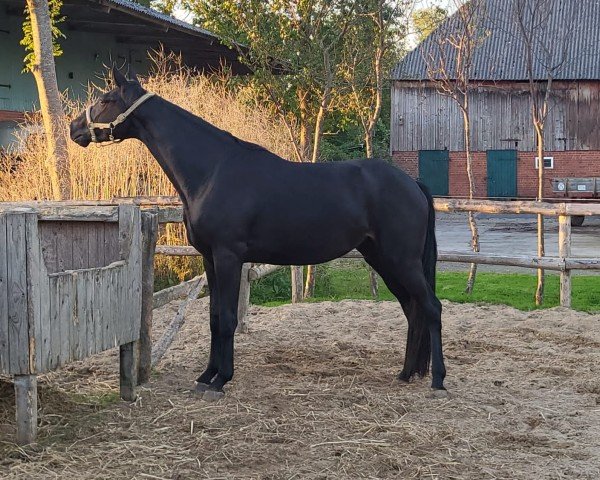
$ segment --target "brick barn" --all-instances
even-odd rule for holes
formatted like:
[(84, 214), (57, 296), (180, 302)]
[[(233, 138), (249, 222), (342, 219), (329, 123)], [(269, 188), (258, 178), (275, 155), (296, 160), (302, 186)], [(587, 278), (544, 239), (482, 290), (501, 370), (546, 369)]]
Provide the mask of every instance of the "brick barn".
[[(530, 98), (524, 52), (505, 0), (486, 0), (482, 24), (488, 34), (475, 51), (471, 77), (476, 87), (470, 93), (473, 163), (477, 197), (534, 198), (537, 192), (536, 143), (531, 118)], [(545, 133), (545, 167), (544, 197), (553, 197), (552, 179), (564, 177), (600, 177), (600, 54), (600, 3), (596, 0), (553, 0), (552, 8), (557, 9), (544, 29), (545, 39), (557, 38), (564, 18), (574, 19), (576, 26), (566, 38), (567, 59), (555, 73)], [(411, 175), (427, 183), (437, 196), (468, 196), (462, 117), (453, 100), (440, 94), (429, 79), (426, 58), (434, 51), (436, 34), (444, 29), (443, 25), (394, 67), (392, 74), (391, 111), (391, 153), (395, 163)], [(547, 72), (536, 62), (534, 73), (538, 82), (546, 82)]]

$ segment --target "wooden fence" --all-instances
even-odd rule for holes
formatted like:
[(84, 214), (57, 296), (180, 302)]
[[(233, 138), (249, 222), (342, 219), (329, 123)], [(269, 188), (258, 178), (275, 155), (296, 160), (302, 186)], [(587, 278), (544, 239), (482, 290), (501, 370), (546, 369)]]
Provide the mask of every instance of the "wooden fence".
[[(169, 197), (145, 197), (103, 202), (48, 202), (0, 203), (0, 213), (9, 211), (18, 213), (24, 207), (31, 225), (51, 225), (46, 222), (56, 222), (55, 235), (64, 235), (61, 222), (71, 223), (84, 222), (85, 227), (72, 230), (70, 234), (75, 235), (79, 230), (119, 232), (108, 248), (104, 242), (101, 250), (114, 256), (103, 260), (113, 262), (110, 267), (120, 267), (123, 259), (135, 257), (137, 266), (141, 261), (141, 269), (126, 282), (135, 282), (141, 292), (137, 297), (141, 304), (139, 309), (126, 307), (119, 299), (126, 300), (129, 295), (109, 297), (114, 310), (124, 314), (128, 311), (138, 311), (135, 319), (123, 314), (116, 325), (124, 325), (124, 320), (139, 330), (139, 349), (132, 350), (137, 334), (127, 335), (120, 339), (116, 335), (87, 330), (85, 343), (78, 343), (63, 360), (59, 356), (56, 365), (126, 341), (126, 348), (121, 350), (121, 387), (125, 398), (133, 398), (135, 358), (139, 351), (138, 384), (148, 380), (152, 363), (157, 361), (172, 338), (175, 330), (183, 321), (186, 302), (200, 294), (206, 279), (201, 277), (153, 294), (155, 254), (168, 255), (200, 255), (193, 247), (156, 245), (159, 224), (182, 222), (182, 208), (176, 199)], [(439, 261), (541, 268), (560, 272), (560, 302), (565, 307), (571, 307), (571, 270), (600, 270), (600, 258), (571, 257), (571, 216), (600, 215), (600, 204), (585, 204), (435, 199), (435, 209), (440, 212), (476, 212), (492, 214), (540, 214), (559, 217), (559, 255), (554, 257), (485, 255), (471, 252), (439, 252)], [(282, 267), (271, 265), (247, 265), (243, 267), (238, 315), (241, 329), (245, 328), (251, 282)], [(153, 310), (175, 299), (185, 298), (165, 336), (153, 347), (151, 340)], [(27, 441), (34, 433), (34, 424), (31, 419), (34, 406), (30, 392), (35, 390), (35, 385), (16, 382), (17, 397), (27, 399), (24, 433)], [(15, 347), (15, 358), (23, 358), (23, 364), (36, 365), (44, 358), (42, 344), (24, 342), (22, 347)], [(80, 310), (76, 307), (65, 307), (65, 318), (70, 319), (69, 331), (80, 332), (70, 326), (90, 314), (83, 305), (80, 315), (66, 315)], [(138, 228), (120, 231), (115, 225), (124, 225), (124, 212), (138, 212)], [(3, 250), (11, 257), (3, 262), (21, 262), (20, 257), (8, 253), (8, 246), (23, 248), (25, 244), (16, 237), (14, 243), (5, 232), (6, 245)], [(115, 273), (103, 266), (91, 264), (55, 266), (59, 272), (74, 268), (82, 269), (99, 267), (102, 272)], [(49, 292), (50, 304), (54, 301), (65, 302), (64, 290), (57, 286), (54, 292)], [(41, 260), (36, 264), (27, 263), (27, 272), (44, 273)], [(45, 263), (48, 278), (52, 277), (52, 262), (46, 254)], [(363, 258), (357, 251), (347, 253), (343, 258)], [(94, 293), (94, 299), (105, 301), (108, 297), (103, 293)], [(76, 287), (78, 297), (88, 285), (84, 282)], [(141, 216), (137, 208), (123, 208), (124, 203), (142, 207)], [(115, 283), (107, 277), (100, 284), (123, 284), (121, 280)], [(52, 312), (44, 314), (48, 325), (52, 324)], [(27, 345), (36, 347), (36, 356), (31, 356)], [(20, 302), (31, 310), (31, 302), (18, 298)], [(127, 246), (137, 234), (136, 247)], [(28, 262), (37, 257), (27, 252)], [(55, 246), (57, 255), (62, 244), (56, 242)], [(0, 318), (4, 306), (0, 302)], [(3, 336), (0, 330), (0, 347)], [(46, 305), (39, 302), (39, 309)], [(65, 275), (58, 273), (57, 279)], [(92, 241), (88, 238), (88, 248)], [(117, 243), (121, 249), (115, 250)], [(3, 357), (0, 353), (0, 366)], [(49, 368), (53, 365), (50, 359)]]
[[(439, 251), (439, 261), (458, 263), (471, 263), (504, 266), (511, 266), (536, 269), (540, 268), (560, 272), (560, 305), (567, 307), (571, 307), (571, 274), (573, 270), (600, 270), (600, 257), (589, 258), (572, 257), (571, 250), (572, 241), (571, 216), (583, 216), (600, 215), (600, 203), (552, 203), (528, 201), (502, 201), (447, 199), (435, 199), (435, 211), (448, 213), (467, 212), (494, 214), (540, 214), (558, 217), (559, 229), (559, 256), (509, 256), (491, 255), (471, 252)], [(199, 255), (193, 247), (179, 246), (157, 246), (156, 254), (180, 256)], [(162, 214), (171, 221), (180, 221), (175, 204), (168, 206), (168, 214)], [(363, 258), (359, 252), (353, 250), (341, 258)], [(170, 200), (163, 198), (163, 202)]]
[(114, 347), (120, 347), (120, 377), (121, 397), (130, 401), (135, 399), (137, 342), (140, 332), (141, 308), (141, 217), (139, 207), (132, 205), (116, 207), (108, 222), (104, 217), (89, 215), (84, 221), (40, 215), (35, 208), (6, 208), (0, 203), (0, 374), (14, 375), (16, 399), (17, 441), (25, 445), (35, 440), (37, 425), (37, 375)]

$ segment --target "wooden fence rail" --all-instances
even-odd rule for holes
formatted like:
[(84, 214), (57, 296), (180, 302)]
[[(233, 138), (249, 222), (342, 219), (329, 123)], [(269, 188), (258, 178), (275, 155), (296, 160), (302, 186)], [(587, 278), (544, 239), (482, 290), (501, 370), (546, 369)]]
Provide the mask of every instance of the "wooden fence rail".
[[(511, 266), (535, 269), (541, 268), (560, 272), (560, 305), (567, 307), (571, 307), (571, 270), (600, 270), (600, 258), (571, 257), (571, 216), (581, 216), (600, 215), (600, 203), (553, 203), (530, 201), (499, 201), (437, 198), (434, 203), (436, 211), (452, 213), (459, 212), (472, 212), (492, 214), (541, 214), (549, 216), (557, 216), (559, 221), (559, 257), (513, 256), (487, 255), (479, 253), (443, 251), (439, 252), (439, 260), (444, 262), (484, 264), (488, 265)], [(156, 250), (156, 254), (175, 256), (188, 256), (201, 255), (191, 246), (169, 246), (159, 245)], [(168, 212), (162, 217), (171, 221), (178, 219), (177, 207), (171, 204), (167, 208), (164, 204), (158, 209), (169, 208)], [(342, 256), (342, 258), (363, 258), (360, 253), (354, 250)], [(260, 266), (270, 272), (269, 268), (276, 267)]]

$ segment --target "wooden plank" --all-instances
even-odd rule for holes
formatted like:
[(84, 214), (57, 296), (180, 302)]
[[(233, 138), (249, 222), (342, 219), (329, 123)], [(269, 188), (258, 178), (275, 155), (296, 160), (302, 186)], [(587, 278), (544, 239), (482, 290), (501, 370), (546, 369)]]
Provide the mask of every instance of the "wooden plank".
[(106, 350), (112, 348), (113, 344), (112, 331), (113, 314), (112, 309), (112, 298), (111, 294), (113, 290), (112, 285), (112, 269), (108, 268), (103, 270), (102, 281), (102, 303), (103, 307), (102, 318), (102, 327), (103, 327), (101, 348), (100, 351)]
[(449, 212), (462, 212), (471, 211), (483, 213), (500, 214), (514, 213), (515, 214), (528, 213), (548, 215), (581, 215), (585, 216), (592, 215), (600, 215), (600, 203), (553, 203), (529, 201), (501, 201), (479, 200), (455, 199), (436, 198), (434, 201), (436, 211)]
[(90, 309), (92, 313), (91, 318), (87, 319), (92, 322), (88, 324), (88, 333), (87, 337), (88, 347), (88, 355), (95, 354), (98, 350), (98, 340), (101, 336), (102, 332), (100, 323), (101, 317), (101, 311), (100, 286), (101, 270), (92, 270), (92, 281), (89, 287), (88, 298)]
[(197, 282), (193, 287), (184, 301), (179, 306), (176, 314), (174, 318), (168, 326), (160, 339), (156, 343), (153, 349), (151, 363), (153, 367), (158, 363), (172, 343), (176, 335), (179, 331), (185, 321), (185, 311), (189, 301), (197, 297), (206, 283), (206, 274), (204, 274), (198, 278)]
[(91, 354), (90, 349), (90, 342), (94, 335), (93, 295), (94, 291), (94, 270), (89, 270), (84, 275), (84, 280), (82, 281), (82, 285), (85, 290), (83, 296), (84, 302), (82, 306), (83, 314), (83, 319), (79, 319), (83, 323), (82, 327), (85, 332), (85, 344), (82, 345), (82, 356), (87, 357)]
[(104, 251), (104, 224), (100, 223), (92, 223), (93, 227), (88, 229), (88, 235), (89, 255), (88, 253), (89, 265), (92, 268), (106, 266)]
[(550, 257), (537, 257), (515, 256), (510, 257), (493, 255), (485, 255), (476, 253), (450, 252), (440, 252), (438, 256), (439, 261), (458, 263), (470, 263), (494, 265), (515, 266), (527, 268), (542, 268), (550, 270), (561, 271), (565, 268), (565, 264), (561, 259)]
[(7, 266), (6, 220), (6, 215), (0, 214), (0, 373), (9, 374), (9, 359), (8, 322), (8, 289)]
[(138, 361), (138, 347), (137, 342), (131, 342), (120, 346), (120, 395), (123, 400), (132, 402), (136, 400), (136, 387), (138, 383), (137, 379)]
[(73, 234), (72, 232), (73, 228), (73, 222), (60, 222), (57, 226), (56, 236), (57, 246), (56, 244), (57, 264), (57, 272), (63, 272), (73, 268), (73, 240), (72, 242)]
[[(159, 308), (169, 303), (174, 300), (180, 299), (186, 297), (201, 277), (197, 276), (192, 279), (171, 287), (158, 291), (153, 294), (153, 309)], [(201, 293), (198, 298), (206, 296), (206, 292), (203, 294)]]
[(56, 236), (60, 226), (61, 225), (55, 222), (46, 222), (38, 221), (38, 227), (42, 252), (47, 271), (50, 273), (55, 273), (58, 271), (57, 248), (57, 240)]
[(25, 213), (26, 245), (26, 267), (27, 289), (27, 313), (29, 325), (29, 373), (41, 373), (43, 364), (43, 323), (45, 319), (43, 315), (42, 296), (44, 291), (44, 300), (47, 301), (43, 285), (47, 280), (47, 273), (45, 267), (41, 249), (37, 215), (34, 213)]
[(50, 343), (47, 356), (48, 362), (46, 367), (50, 370), (56, 369), (60, 363), (60, 353), (61, 331), (60, 317), (59, 276), (51, 276), (49, 279), (49, 291), (50, 307), (49, 311), (50, 331)]
[(68, 274), (63, 274), (58, 276), (57, 290), (58, 294), (59, 311), (58, 311), (60, 327), (60, 350), (59, 365), (64, 365), (71, 360), (72, 322), (73, 303), (74, 297), (72, 275)]
[(51, 354), (51, 334), (50, 307), (51, 303), (50, 298), (49, 283), (49, 279), (47, 275), (41, 276), (39, 285), (40, 289), (40, 307), (41, 329), (37, 342), (40, 347), (40, 353), (39, 372), (47, 372), (49, 369)]
[(143, 212), (141, 217), (142, 239), (142, 276), (141, 295), (142, 299), (141, 308), (141, 317), (139, 335), (139, 361), (137, 383), (142, 384), (148, 382), (150, 378), (151, 366), (152, 334), (153, 310), (154, 268), (154, 258), (157, 238), (158, 236), (158, 215), (154, 212)]
[(71, 269), (81, 269), (90, 267), (89, 260), (89, 238), (88, 231), (90, 228), (86, 223), (78, 222), (72, 222), (72, 260)]
[(82, 271), (74, 274), (76, 299), (76, 310), (74, 314), (74, 319), (73, 323), (74, 329), (77, 334), (74, 337), (73, 359), (82, 359), (86, 358), (88, 341), (87, 340), (88, 316), (88, 296), (89, 290), (87, 285), (93, 278), (90, 271)]
[(120, 255), (121, 259), (126, 260), (128, 273), (127, 278), (127, 296), (129, 300), (128, 318), (124, 318), (120, 320), (124, 327), (122, 341), (127, 342), (138, 340), (140, 331), (142, 296), (142, 238), (141, 215), (139, 207), (131, 205), (121, 205), (119, 208), (119, 227)]
[[(571, 256), (571, 216), (561, 215), (559, 218), (559, 255), (563, 260)], [(560, 273), (560, 304), (564, 307), (571, 308), (571, 272), (568, 268)]]
[(156, 254), (162, 255), (175, 256), (202, 256), (194, 247), (190, 246), (176, 246), (160, 245), (156, 245)]
[(38, 401), (37, 388), (37, 380), (35, 375), (15, 375), (14, 382), (16, 405), (17, 443), (20, 445), (26, 445), (34, 442), (37, 434), (37, 405)]
[(119, 228), (118, 224), (104, 224), (104, 261), (106, 265), (110, 265), (113, 262), (120, 260)]
[(575, 257), (565, 259), (565, 268), (571, 270), (600, 270), (600, 258), (593, 258)]
[(284, 267), (280, 265), (258, 264), (252, 266), (249, 270), (249, 280), (256, 280), (268, 275)]
[(29, 374), (29, 328), (27, 312), (26, 243), (26, 233), (25, 214), (8, 214), (6, 223), (7, 233), (7, 263), (8, 295), (8, 333), (10, 356), (10, 374)]

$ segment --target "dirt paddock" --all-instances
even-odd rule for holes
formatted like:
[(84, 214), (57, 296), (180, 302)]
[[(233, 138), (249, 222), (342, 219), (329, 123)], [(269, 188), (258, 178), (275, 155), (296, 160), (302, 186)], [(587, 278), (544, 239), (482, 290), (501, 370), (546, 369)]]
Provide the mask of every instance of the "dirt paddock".
[[(444, 304), (444, 337), (450, 398), (430, 399), (429, 378), (402, 386), (393, 380), (402, 363), (406, 323), (395, 302), (349, 301), (251, 309), (251, 334), (237, 336), (236, 377), (223, 401), (207, 404), (190, 393), (190, 388), (207, 357), (207, 300), (198, 300), (190, 307), (185, 328), (134, 405), (117, 401), (117, 359), (114, 351), (40, 378), (40, 432), (38, 445), (22, 449), (14, 446), (14, 396), (8, 379), (0, 380), (0, 478), (7, 479), (134, 479), (253, 478), (269, 479), (340, 478), (509, 479), (598, 479), (600, 475), (600, 317), (561, 309), (524, 313), (505, 307)], [(155, 313), (157, 333), (172, 318), (176, 305), (169, 305)]]

